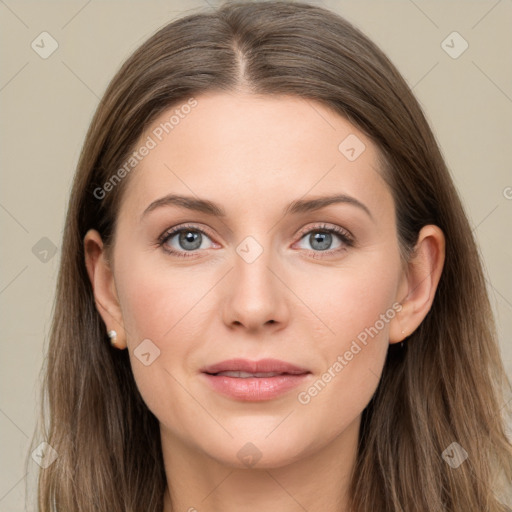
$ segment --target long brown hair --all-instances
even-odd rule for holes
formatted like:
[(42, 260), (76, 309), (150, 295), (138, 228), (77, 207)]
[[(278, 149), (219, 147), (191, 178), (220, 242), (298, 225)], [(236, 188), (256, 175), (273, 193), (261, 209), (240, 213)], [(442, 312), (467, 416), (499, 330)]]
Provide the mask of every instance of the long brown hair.
[[(358, 453), (351, 486), (352, 512), (503, 511), (504, 482), (512, 480), (512, 447), (505, 432), (503, 391), (511, 390), (500, 357), (482, 266), (470, 226), (435, 139), (419, 105), (399, 72), (377, 46), (343, 18), (323, 8), (296, 2), (227, 3), (213, 12), (191, 14), (161, 28), (124, 63), (109, 85), (94, 116), (81, 153), (68, 208), (45, 373), (38, 441), (45, 439), (60, 456), (39, 474), (38, 503), (40, 511), (162, 512), (166, 484), (158, 422), (142, 400), (132, 374), (127, 352), (111, 348), (103, 321), (97, 311), (84, 260), (83, 237), (90, 228), (97, 229), (108, 246), (115, 232), (116, 217), (129, 175), (100, 200), (97, 192), (127, 160), (144, 130), (162, 111), (207, 91), (242, 91), (270, 95), (293, 95), (323, 103), (364, 131), (380, 150), (381, 171), (394, 195), (400, 249), (407, 258), (423, 225), (436, 224), (446, 236), (446, 261), (432, 308), (418, 329), (409, 337), (402, 351), (390, 347), (378, 389), (363, 414)], [(445, 462), (443, 452), (456, 441), (468, 453), (468, 459), (456, 469)]]

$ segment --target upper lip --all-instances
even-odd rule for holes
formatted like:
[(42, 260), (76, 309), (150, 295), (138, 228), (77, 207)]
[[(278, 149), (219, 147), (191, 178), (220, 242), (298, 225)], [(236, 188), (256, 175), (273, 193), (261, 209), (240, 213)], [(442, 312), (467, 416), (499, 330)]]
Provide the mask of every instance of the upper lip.
[(233, 359), (227, 360), (202, 368), (201, 372), (210, 374), (214, 374), (227, 371), (240, 371), (250, 373), (271, 373), (294, 374), (302, 374), (309, 373), (309, 370), (292, 364), (287, 362), (275, 359), (263, 359), (255, 361), (237, 358)]

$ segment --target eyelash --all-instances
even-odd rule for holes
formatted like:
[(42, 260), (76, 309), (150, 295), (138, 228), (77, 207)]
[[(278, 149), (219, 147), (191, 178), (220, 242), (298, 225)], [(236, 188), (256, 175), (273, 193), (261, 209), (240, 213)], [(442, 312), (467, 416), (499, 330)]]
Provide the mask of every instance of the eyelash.
[[(323, 224), (304, 230), (299, 233), (299, 242), (306, 235), (315, 232), (329, 233), (337, 235), (344, 245), (336, 249), (321, 251), (307, 250), (308, 252), (313, 253), (315, 258), (321, 258), (320, 254), (326, 254), (331, 255), (346, 250), (347, 247), (353, 247), (355, 243), (354, 239), (350, 233), (346, 230), (337, 226), (330, 226)], [(157, 246), (162, 248), (166, 252), (174, 256), (186, 258), (194, 257), (197, 251), (176, 251), (165, 246), (166, 242), (170, 240), (175, 235), (183, 231), (192, 231), (200, 233), (207, 236), (208, 238), (212, 238), (208, 233), (194, 225), (181, 225), (164, 232), (158, 239)]]

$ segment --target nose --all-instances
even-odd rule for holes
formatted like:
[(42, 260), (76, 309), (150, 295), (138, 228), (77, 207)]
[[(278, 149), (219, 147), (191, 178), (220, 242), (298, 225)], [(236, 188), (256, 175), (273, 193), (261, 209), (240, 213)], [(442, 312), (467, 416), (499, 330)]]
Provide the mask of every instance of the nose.
[(263, 329), (280, 330), (288, 323), (289, 315), (289, 309), (287, 301), (287, 289), (275, 258), (272, 257), (271, 251), (265, 249), (255, 261), (249, 262), (237, 254), (235, 256), (234, 267), (229, 273), (225, 284), (226, 298), (223, 304), (223, 321), (228, 327), (256, 331)]

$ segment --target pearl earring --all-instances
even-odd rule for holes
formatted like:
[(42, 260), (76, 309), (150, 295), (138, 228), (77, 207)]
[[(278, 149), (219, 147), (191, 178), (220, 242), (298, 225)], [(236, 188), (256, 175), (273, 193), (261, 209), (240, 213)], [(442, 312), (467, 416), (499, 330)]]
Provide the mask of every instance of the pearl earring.
[(112, 347), (113, 346), (115, 346), (117, 339), (117, 333), (115, 330), (111, 330), (107, 333), (110, 339)]

